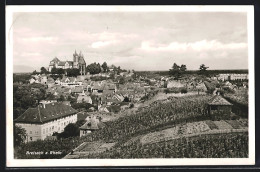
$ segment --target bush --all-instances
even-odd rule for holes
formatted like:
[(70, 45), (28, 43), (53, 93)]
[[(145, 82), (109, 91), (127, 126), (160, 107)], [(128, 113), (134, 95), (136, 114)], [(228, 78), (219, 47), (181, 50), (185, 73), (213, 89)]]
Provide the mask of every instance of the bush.
[(183, 94), (187, 93), (187, 88), (182, 88), (181, 91), (182, 95)]
[(132, 102), (130, 105), (130, 108), (133, 108), (134, 106), (134, 104)]

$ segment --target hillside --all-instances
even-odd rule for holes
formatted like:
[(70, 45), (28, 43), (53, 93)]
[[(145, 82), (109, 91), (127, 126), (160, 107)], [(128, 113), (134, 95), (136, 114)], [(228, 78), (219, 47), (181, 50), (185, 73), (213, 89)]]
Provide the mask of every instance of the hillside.
[[(25, 151), (50, 150), (63, 150), (62, 153), (63, 156), (69, 153), (74, 149), (73, 154), (65, 157), (68, 158), (75, 158), (79, 152), (82, 158), (139, 158), (172, 157), (218, 157), (215, 153), (219, 153), (215, 151), (225, 149), (223, 152), (234, 152), (229, 154), (224, 154), (219, 157), (230, 157), (246, 157), (248, 153), (247, 144), (248, 137), (247, 132), (247, 119), (237, 120), (216, 121), (212, 122), (210, 118), (207, 114), (207, 102), (213, 97), (209, 95), (189, 95), (180, 97), (168, 97), (167, 99), (154, 101), (147, 106), (140, 108), (132, 115), (119, 117), (118, 119), (112, 121), (106, 122), (106, 127), (80, 138), (66, 139), (62, 140), (67, 145), (54, 143), (51, 147), (46, 148), (45, 143), (50, 145), (49, 141), (41, 141), (27, 144), (18, 151), (18, 154), (23, 155)], [(170, 146), (166, 149), (170, 149), (174, 152), (177, 150), (181, 151), (180, 154), (176, 153), (168, 155), (160, 153), (166, 151), (162, 146), (166, 144)], [(186, 155), (185, 152), (188, 148), (191, 155)], [(61, 156), (53, 156), (50, 158), (60, 158)], [(89, 150), (94, 151), (89, 154)], [(46, 158), (46, 156), (41, 156), (41, 158)], [(197, 150), (201, 153), (196, 154)], [(211, 151), (206, 154), (205, 151)], [(77, 147), (81, 144), (81, 148)], [(84, 145), (88, 145), (87, 149)], [(137, 153), (139, 152), (147, 152), (145, 153)], [(35, 156), (30, 157), (35, 159)], [(167, 140), (166, 138), (172, 138)], [(143, 144), (145, 142), (148, 144)]]

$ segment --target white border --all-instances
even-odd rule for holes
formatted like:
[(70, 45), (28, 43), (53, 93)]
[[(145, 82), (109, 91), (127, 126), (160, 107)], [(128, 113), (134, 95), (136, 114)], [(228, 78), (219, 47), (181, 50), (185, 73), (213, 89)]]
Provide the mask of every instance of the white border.
[[(7, 159), (6, 163), (7, 167), (48, 167), (52, 166), (55, 167), (78, 166), (149, 166), (172, 165), (179, 165), (177, 166), (186, 165), (255, 165), (255, 101), (254, 94), (255, 96), (254, 79), (255, 79), (254, 72), (254, 6), (7, 6), (6, 9), (6, 85), (6, 113), (7, 133), (6, 151)], [(180, 159), (123, 159), (65, 159), (53, 160), (48, 159), (20, 160), (14, 159), (13, 155), (13, 103), (13, 56), (13, 43), (12, 16), (14, 12), (162, 12), (160, 11), (167, 12), (247, 12), (248, 20), (248, 43), (249, 73), (249, 158), (214, 158), (210, 159), (204, 158)]]

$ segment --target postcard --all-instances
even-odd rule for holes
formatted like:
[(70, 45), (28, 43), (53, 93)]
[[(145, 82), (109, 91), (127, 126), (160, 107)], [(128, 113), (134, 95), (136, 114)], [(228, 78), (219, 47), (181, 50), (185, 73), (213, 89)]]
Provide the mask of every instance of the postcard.
[(6, 110), (7, 138), (6, 143), (7, 167), (24, 167), (111, 166), (218, 165), (255, 165), (255, 130), (254, 69), (254, 6), (248, 6), (130, 6), (89, 6), (6, 6), (6, 13)]

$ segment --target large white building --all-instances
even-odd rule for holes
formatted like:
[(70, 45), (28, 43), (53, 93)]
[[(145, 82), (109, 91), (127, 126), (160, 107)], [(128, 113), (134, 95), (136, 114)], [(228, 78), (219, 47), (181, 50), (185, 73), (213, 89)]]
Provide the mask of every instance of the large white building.
[(220, 80), (224, 81), (227, 80), (244, 80), (248, 79), (248, 74), (219, 74), (218, 76), (217, 74), (217, 79)]
[(60, 102), (52, 102), (48, 103), (44, 102), (45, 103), (41, 103), (35, 108), (30, 108), (26, 110), (23, 114), (16, 119), (14, 121), (16, 126), (20, 126), (20, 127), (25, 129), (26, 131), (26, 142), (34, 141), (39, 140), (43, 140), (48, 136), (52, 136), (53, 133), (56, 132), (60, 133), (63, 132), (65, 127), (70, 123), (75, 123), (77, 120), (77, 111), (70, 106)]
[(75, 53), (73, 55), (73, 61), (61, 61), (56, 57), (52, 60), (50, 62), (49, 67), (49, 71), (50, 73), (53, 68), (70, 69), (74, 68), (79, 69), (81, 75), (85, 75), (86, 73), (86, 62), (85, 62), (83, 54), (80, 51), (79, 55), (75, 50)]

